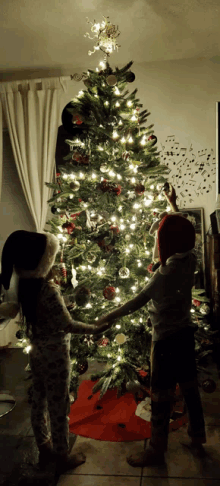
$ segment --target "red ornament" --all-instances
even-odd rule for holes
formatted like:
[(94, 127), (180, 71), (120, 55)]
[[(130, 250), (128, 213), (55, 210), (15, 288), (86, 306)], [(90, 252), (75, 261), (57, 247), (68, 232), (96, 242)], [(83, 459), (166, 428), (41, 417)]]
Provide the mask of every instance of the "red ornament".
[(152, 136), (149, 136), (148, 141), (151, 141), (156, 139), (158, 138), (154, 135), (150, 135)]
[(59, 177), (61, 174), (62, 173), (56, 173), (56, 177)]
[(136, 195), (141, 195), (145, 192), (145, 188), (143, 184), (139, 183), (141, 184), (139, 184), (135, 187), (135, 191)]
[(67, 272), (66, 268), (65, 263), (61, 263), (60, 266), (63, 279), (66, 284), (67, 281)]
[(83, 122), (79, 116), (80, 115), (73, 115), (72, 121), (78, 125), (82, 124)]
[(147, 372), (141, 369), (142, 370), (138, 370), (139, 375), (143, 377), (147, 376), (149, 374)]
[(71, 214), (71, 218), (74, 220), (76, 220), (77, 216), (78, 216), (82, 213), (81, 212), (77, 212), (79, 213)]
[(89, 156), (82, 155), (82, 154), (76, 151), (75, 151), (72, 156), (72, 160), (80, 164), (88, 165), (89, 163)]
[(152, 268), (154, 264), (155, 263), (152, 263), (148, 265), (147, 269), (149, 273), (153, 273)]
[(129, 160), (130, 156), (130, 152), (126, 151), (122, 154), (122, 158), (125, 160)]
[(81, 202), (82, 202), (82, 199), (79, 198), (78, 201)]
[(121, 185), (115, 186), (117, 185), (113, 183), (108, 181), (109, 180), (105, 179), (98, 185), (99, 190), (100, 188), (102, 192), (113, 192), (117, 195), (119, 195), (121, 192)]
[(118, 186), (112, 189), (112, 193), (113, 192), (118, 196), (121, 192), (121, 185), (118, 185)]
[(103, 179), (105, 180), (102, 180), (98, 187), (103, 191), (101, 192), (110, 192), (111, 188), (110, 184), (107, 179)]
[(104, 239), (100, 241), (98, 241), (98, 246), (101, 247), (105, 247), (105, 240)]
[(108, 287), (107, 287), (103, 290), (103, 294), (106, 299), (111, 301), (112, 300), (114, 299), (116, 295), (116, 291), (114, 287), (110, 286)]
[(67, 222), (63, 224), (62, 227), (63, 229), (67, 231), (68, 234), (71, 234), (76, 227), (74, 223), (68, 222)]
[(98, 346), (102, 347), (106, 347), (109, 343), (109, 342), (108, 338), (102, 338), (104, 339), (100, 339), (97, 344), (98, 344)]
[(201, 305), (201, 302), (195, 299), (194, 298), (192, 302), (193, 304), (193, 305), (198, 307), (199, 306)]
[(111, 226), (110, 228), (113, 232), (114, 235), (117, 235), (119, 233), (119, 229), (118, 226)]

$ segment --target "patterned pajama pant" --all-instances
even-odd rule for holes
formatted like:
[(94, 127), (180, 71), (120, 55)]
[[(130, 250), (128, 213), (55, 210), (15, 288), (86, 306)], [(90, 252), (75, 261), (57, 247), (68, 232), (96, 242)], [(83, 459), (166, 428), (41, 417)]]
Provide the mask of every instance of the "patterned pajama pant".
[(197, 379), (197, 372), (195, 358), (195, 348), (194, 333), (192, 328), (187, 328), (174, 334), (163, 340), (156, 342), (152, 342), (151, 349), (151, 407), (152, 411), (151, 422), (151, 437), (150, 444), (159, 451), (166, 451), (168, 443), (169, 422), (173, 404), (176, 385), (178, 383), (186, 405), (189, 423), (188, 428), (188, 434), (192, 439), (198, 443), (206, 443), (206, 436), (204, 419), (202, 406)]
[(33, 395), (31, 413), (31, 422), (37, 445), (40, 446), (49, 440), (52, 440), (54, 453), (64, 453), (68, 451), (69, 447), (69, 428), (68, 415), (70, 411), (69, 391), (71, 366), (70, 359), (70, 343), (64, 343), (47, 345), (46, 347), (32, 344), (32, 348), (30, 352), (30, 366), (32, 371), (33, 381)]

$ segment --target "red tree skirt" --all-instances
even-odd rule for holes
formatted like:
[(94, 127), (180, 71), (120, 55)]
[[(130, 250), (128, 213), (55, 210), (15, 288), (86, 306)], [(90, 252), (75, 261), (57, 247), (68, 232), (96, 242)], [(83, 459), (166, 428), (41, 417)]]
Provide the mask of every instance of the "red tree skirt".
[[(132, 394), (128, 393), (117, 399), (117, 389), (108, 390), (104, 396), (100, 400), (100, 391), (93, 395), (92, 392), (95, 382), (88, 380), (84, 380), (80, 386), (78, 392), (78, 397), (76, 401), (71, 407), (69, 418), (69, 428), (70, 432), (80, 436), (92, 438), (97, 440), (118, 442), (116, 441), (136, 441), (151, 437), (151, 423), (146, 421), (135, 415), (137, 405)], [(169, 426), (170, 431), (176, 430), (188, 422), (187, 415), (182, 415), (181, 417), (171, 422)]]

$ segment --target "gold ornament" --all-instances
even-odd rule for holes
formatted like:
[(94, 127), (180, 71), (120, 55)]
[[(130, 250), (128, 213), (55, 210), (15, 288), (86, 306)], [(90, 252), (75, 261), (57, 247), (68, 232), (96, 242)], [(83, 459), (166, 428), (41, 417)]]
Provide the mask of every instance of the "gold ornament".
[(106, 80), (107, 84), (110, 86), (115, 86), (117, 83), (117, 79), (115, 75), (109, 75)]
[(127, 338), (122, 332), (121, 334), (117, 334), (115, 338), (115, 339), (117, 343), (118, 344), (120, 345), (125, 343), (127, 339)]

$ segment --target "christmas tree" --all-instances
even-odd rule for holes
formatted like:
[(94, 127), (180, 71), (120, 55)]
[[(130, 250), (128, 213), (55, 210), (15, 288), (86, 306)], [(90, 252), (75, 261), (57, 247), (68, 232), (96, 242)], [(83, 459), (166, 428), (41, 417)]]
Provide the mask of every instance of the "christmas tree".
[[(131, 69), (132, 61), (120, 69), (110, 67), (109, 55), (117, 45), (118, 30), (105, 18), (101, 24), (92, 24), (92, 31), (98, 40), (94, 52), (99, 49), (104, 52), (104, 59), (100, 62), (101, 68), (83, 73), (85, 89), (64, 108), (62, 119), (64, 126), (71, 136), (66, 141), (70, 148), (62, 166), (58, 168), (56, 183), (47, 183), (55, 192), (49, 202), (54, 217), (46, 223), (51, 225), (51, 232), (60, 239), (61, 250), (56, 259), (57, 268), (54, 272), (54, 281), (59, 284), (67, 306), (74, 320), (90, 323), (129, 300), (139, 293), (151, 278), (153, 237), (148, 233), (152, 223), (158, 219), (158, 215), (169, 208), (163, 191), (169, 172), (168, 166), (161, 165), (152, 123), (148, 124), (149, 113), (136, 97), (137, 88), (131, 93), (125, 88), (136, 79)], [(105, 371), (92, 376), (93, 381), (99, 379), (93, 389), (94, 393), (101, 389), (101, 397), (110, 388), (117, 388), (119, 396), (127, 391), (137, 392), (144, 383), (149, 385), (151, 332), (151, 324), (146, 306), (115, 323), (102, 337), (71, 335), (72, 376), (70, 390), (77, 396), (78, 376), (88, 368), (88, 358), (107, 364)], [(203, 358), (210, 351), (202, 347), (202, 341), (212, 334), (206, 318), (209, 313), (208, 301), (204, 290), (194, 289), (192, 308), (193, 319), (199, 324), (198, 334), (197, 355)], [(21, 345), (29, 345), (21, 335)]]

